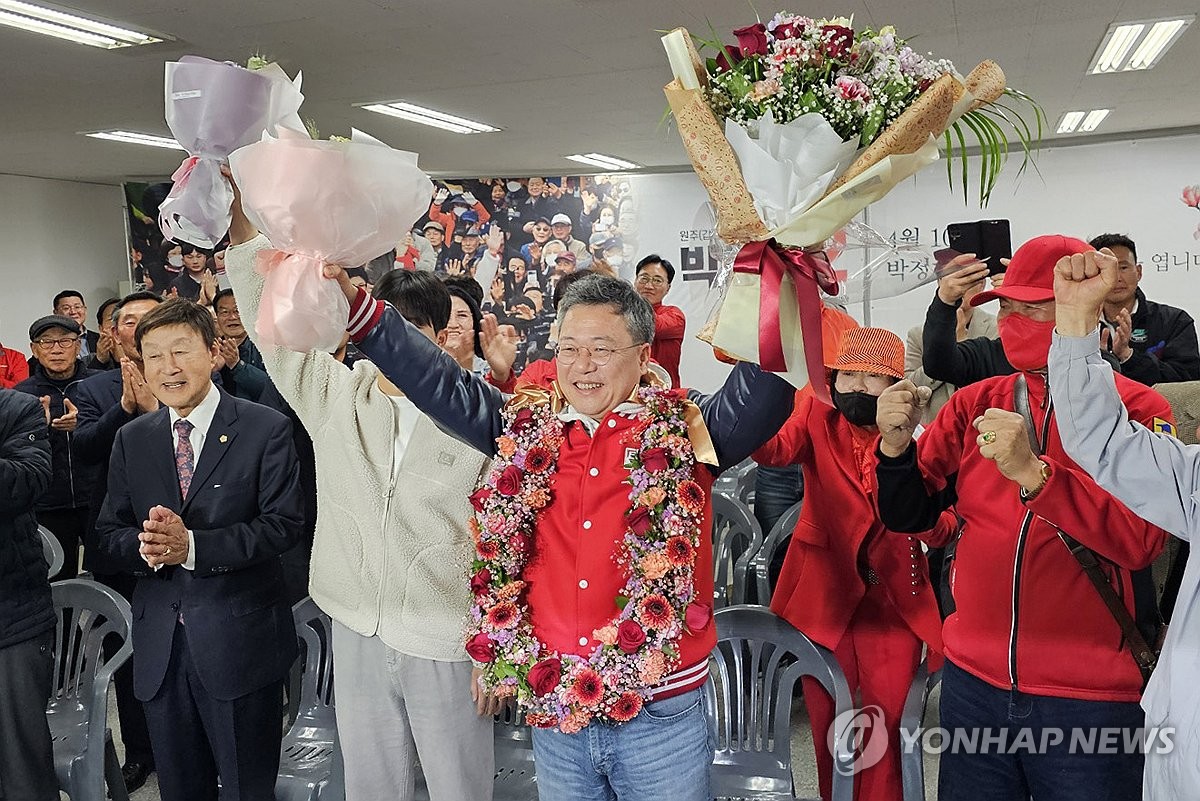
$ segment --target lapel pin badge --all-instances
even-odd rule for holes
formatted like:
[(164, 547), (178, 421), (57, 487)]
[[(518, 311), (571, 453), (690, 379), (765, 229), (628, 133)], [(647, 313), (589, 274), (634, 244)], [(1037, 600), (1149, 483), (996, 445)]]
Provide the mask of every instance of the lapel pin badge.
[(222, 443), (226, 443), (228, 440), (228, 436), (224, 434), (220, 436), (219, 441)]

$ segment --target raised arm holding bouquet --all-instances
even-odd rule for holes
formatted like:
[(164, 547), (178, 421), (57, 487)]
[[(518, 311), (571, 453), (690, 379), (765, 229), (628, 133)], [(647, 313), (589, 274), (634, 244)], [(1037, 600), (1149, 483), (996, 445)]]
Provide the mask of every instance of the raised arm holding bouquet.
[(230, 158), (230, 167), (241, 192), (245, 215), (277, 248), (258, 252), (255, 268), (266, 278), (256, 326), (256, 341), (304, 352), (314, 349), (334, 352), (341, 342), (350, 305), (339, 290), (321, 277), (324, 264), (356, 266), (389, 251), (426, 209), (434, 187), (418, 166), (415, 153), (395, 150), (356, 129), (349, 140), (317, 141), (287, 129), (279, 129), (277, 137), (264, 134), (261, 141), (236, 151)]
[[(995, 119), (974, 112), (999, 100), (1006, 93), (1004, 74), (994, 62), (984, 61), (964, 80), (949, 61), (925, 59), (905, 44), (890, 26), (856, 33), (843, 18), (817, 20), (781, 12), (767, 22), (736, 30), (737, 48), (709, 42), (720, 54), (702, 62), (686, 30), (676, 29), (662, 39), (676, 78), (664, 90), (693, 165), (714, 206), (720, 238), (741, 246), (719, 313), (700, 336), (731, 355), (757, 362), (802, 387), (812, 371), (821, 372), (819, 288), (836, 295), (838, 282), (820, 250), (826, 239), (901, 181), (939, 158), (938, 140), (963, 119), (984, 147), (982, 196), (989, 192), (1008, 146)], [(1016, 113), (998, 105), (995, 115), (1018, 129), (1018, 137), (1027, 149), (1032, 135)], [(813, 387), (828, 402), (824, 387)]]
[(220, 167), (234, 150), (250, 144), (279, 125), (304, 132), (297, 112), (303, 101), (300, 73), (293, 82), (278, 65), (251, 58), (253, 69), (193, 56), (166, 63), (165, 92), (166, 121), (176, 140), (190, 154), (171, 177), (175, 185), (160, 207), (159, 224), (165, 237), (205, 248), (214, 248), (228, 232), (233, 194), (228, 181), (220, 174)]

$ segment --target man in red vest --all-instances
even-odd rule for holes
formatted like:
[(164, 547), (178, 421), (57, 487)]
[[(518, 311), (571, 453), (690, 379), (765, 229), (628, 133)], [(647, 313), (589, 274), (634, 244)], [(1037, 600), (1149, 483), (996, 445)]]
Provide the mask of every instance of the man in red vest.
[(784, 380), (750, 364), (738, 364), (721, 390), (709, 396), (664, 388), (648, 371), (654, 328), (653, 309), (628, 283), (597, 274), (573, 284), (558, 307), (557, 379), (550, 388), (524, 387), (511, 401), (483, 380), (464, 371), (390, 307), (353, 287), (339, 268), (327, 268), (351, 301), (350, 338), (412, 402), (458, 438), (494, 458), (492, 472), (473, 496), (476, 555), (471, 582), (475, 598), (467, 649), (483, 672), (485, 689), (516, 697), (533, 726), (539, 795), (544, 800), (591, 798), (708, 801), (714, 737), (701, 703), (708, 658), (717, 638), (712, 613), (711, 483), (720, 470), (741, 461), (783, 425), (792, 407), (793, 389)]

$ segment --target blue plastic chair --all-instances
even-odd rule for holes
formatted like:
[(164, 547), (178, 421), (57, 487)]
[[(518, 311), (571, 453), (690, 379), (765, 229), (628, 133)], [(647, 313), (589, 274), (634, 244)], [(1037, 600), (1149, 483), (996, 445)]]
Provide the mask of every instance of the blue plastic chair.
[[(791, 754), (791, 710), (801, 676), (810, 676), (818, 680), (834, 700), (837, 715), (854, 709), (846, 680), (832, 653), (817, 645), (764, 606), (744, 605), (724, 608), (715, 613), (719, 644), (710, 661), (711, 681), (705, 685), (705, 705), (717, 732), (717, 747), (712, 772), (713, 790), (717, 799), (757, 799), (763, 801), (782, 801), (796, 797)], [(855, 756), (851, 743), (841, 740), (834, 744), (835, 769), (832, 786), (832, 801), (852, 801), (854, 789), (853, 764)]]
[[(109, 688), (115, 671), (130, 658), (133, 648), (130, 637), (132, 618), (129, 603), (110, 588), (88, 580), (72, 579), (53, 583), (51, 587), (57, 619), (54, 690), (47, 709), (47, 717), (53, 741), (55, 767), (60, 787), (75, 801), (105, 801), (107, 785), (113, 801), (129, 801), (107, 720)], [(109, 637), (118, 637), (121, 646), (105, 660), (102, 644)]]

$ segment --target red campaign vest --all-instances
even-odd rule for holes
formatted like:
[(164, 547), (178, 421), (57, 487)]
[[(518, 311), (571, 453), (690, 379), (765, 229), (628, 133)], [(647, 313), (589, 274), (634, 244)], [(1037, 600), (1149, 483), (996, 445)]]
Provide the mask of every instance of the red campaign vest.
[[(600, 643), (591, 635), (617, 615), (616, 597), (624, 586), (626, 573), (613, 561), (626, 531), (625, 516), (630, 507), (626, 454), (638, 445), (625, 439), (638, 420), (609, 412), (592, 437), (577, 420), (566, 425), (565, 438), (551, 482), (551, 502), (538, 517), (534, 554), (521, 576), (528, 584), (526, 597), (534, 630), (541, 643), (562, 653), (587, 655)], [(711, 604), (714, 591), (711, 502), (706, 502), (694, 575), (696, 601)], [(711, 618), (702, 630), (684, 634), (680, 642), (681, 658), (676, 673), (705, 663), (716, 644), (716, 628)], [(708, 669), (692, 671), (701, 679), (678, 687), (669, 675), (660, 686), (665, 689), (655, 697), (668, 697), (703, 683)], [(710, 469), (698, 463), (694, 477), (709, 499), (713, 478)]]

